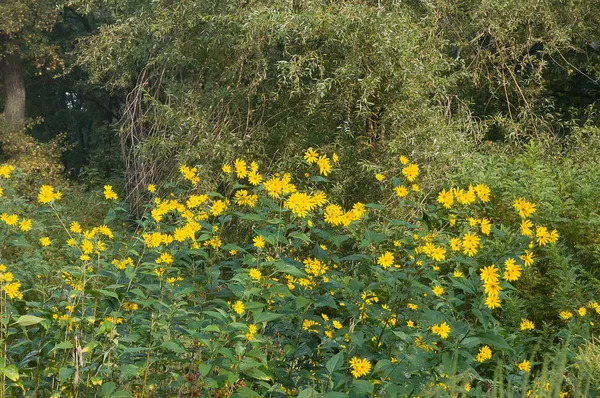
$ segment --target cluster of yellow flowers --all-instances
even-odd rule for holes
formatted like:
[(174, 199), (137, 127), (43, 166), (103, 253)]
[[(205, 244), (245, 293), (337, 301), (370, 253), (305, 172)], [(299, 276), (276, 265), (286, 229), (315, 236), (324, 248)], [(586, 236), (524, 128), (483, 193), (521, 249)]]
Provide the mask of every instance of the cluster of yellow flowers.
[(372, 365), (368, 360), (364, 358), (360, 358), (355, 356), (355, 357), (351, 358), (349, 362), (351, 370), (351, 373), (354, 378), (358, 378), (366, 375), (371, 371)]
[(7, 272), (7, 268), (4, 264), (0, 264), (0, 290), (7, 296), (11, 299), (20, 299), (24, 298), (20, 290), (21, 285), (19, 281), (15, 281), (12, 272)]
[(479, 184), (474, 187), (471, 184), (466, 192), (464, 189), (454, 187), (447, 190), (443, 190), (439, 193), (437, 201), (445, 207), (443, 208), (450, 209), (455, 201), (462, 205), (469, 205), (474, 203), (477, 197), (481, 202), (486, 203), (490, 201), (490, 196), (491, 190), (486, 184)]
[(333, 163), (337, 163), (339, 160), (338, 154), (334, 153), (330, 162), (330, 160), (325, 153), (321, 155), (311, 147), (305, 152), (304, 157), (305, 161), (309, 164), (317, 164), (319, 168), (319, 174), (326, 176), (332, 171), (332, 166), (331, 161), (333, 161)]
[(486, 345), (484, 345), (484, 346), (480, 348), (479, 352), (476, 357), (477, 362), (483, 362), (492, 358), (492, 350)]

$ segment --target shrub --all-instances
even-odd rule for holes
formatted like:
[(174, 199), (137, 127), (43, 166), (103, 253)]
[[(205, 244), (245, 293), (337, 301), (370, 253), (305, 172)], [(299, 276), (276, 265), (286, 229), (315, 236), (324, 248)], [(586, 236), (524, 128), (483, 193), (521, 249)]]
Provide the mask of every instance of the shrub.
[[(543, 353), (559, 342), (566, 348), (561, 369), (573, 369), (578, 361), (574, 349), (599, 327), (595, 323), (600, 307), (591, 295), (572, 298), (555, 313), (537, 317), (524, 303), (530, 298), (529, 285), (547, 271), (537, 266), (554, 255), (559, 232), (540, 223), (538, 205), (522, 197), (499, 198), (481, 181), (444, 190), (432, 201), (417, 186), (421, 169), (402, 156), (394, 177), (377, 177), (388, 198), (378, 203), (340, 205), (329, 201), (325, 189), (341, 165), (337, 155), (307, 150), (297, 176), (284, 172), (263, 176), (257, 163), (238, 159), (222, 167), (220, 192), (200, 193), (198, 169), (181, 164), (179, 180), (163, 184), (159, 193), (154, 186), (146, 187), (153, 197), (144, 216), (127, 229), (122, 225), (128, 214), (119, 204), (118, 193), (110, 186), (104, 186), (104, 200), (113, 205), (101, 225), (84, 225), (62, 208), (63, 195), (57, 187), (41, 186), (36, 205), (23, 199), (22, 207), (12, 186), (19, 175), (9, 166), (1, 166), (3, 195), (13, 197), (0, 202), (3, 250), (2, 287), (2, 358), (3, 392), (15, 396), (217, 396), (398, 396), (483, 395), (499, 389), (508, 393), (526, 393), (530, 383), (560, 394), (586, 381), (576, 370), (548, 379)], [(515, 213), (515, 221), (503, 226), (491, 216), (498, 208)], [(405, 219), (391, 217), (402, 206)], [(45, 257), (49, 267), (39, 268)]]

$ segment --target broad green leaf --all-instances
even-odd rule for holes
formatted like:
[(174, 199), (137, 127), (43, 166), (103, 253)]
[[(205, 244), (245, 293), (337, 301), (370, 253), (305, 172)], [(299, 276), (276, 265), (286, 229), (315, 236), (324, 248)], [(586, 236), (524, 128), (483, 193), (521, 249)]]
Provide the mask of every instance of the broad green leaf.
[(19, 318), (15, 323), (25, 327), (29, 326), (34, 325), (43, 321), (45, 319), (36, 316), (28, 315), (24, 315), (20, 317)]
[(344, 361), (344, 353), (345, 352), (341, 351), (339, 353), (331, 357), (325, 364), (325, 368), (328, 370), (329, 374), (331, 374), (335, 371), (340, 368)]

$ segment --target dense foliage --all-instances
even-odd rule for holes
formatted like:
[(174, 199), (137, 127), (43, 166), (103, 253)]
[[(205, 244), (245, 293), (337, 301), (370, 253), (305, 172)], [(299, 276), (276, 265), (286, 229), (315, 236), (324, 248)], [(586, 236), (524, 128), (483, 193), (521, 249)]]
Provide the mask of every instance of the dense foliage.
[(587, 0), (457, 0), (408, 1), (388, 0), (219, 1), (135, 0), (47, 2), (36, 0), (0, 0), (0, 275), (0, 396), (328, 396), (597, 396), (600, 377), (598, 336), (600, 241), (600, 83), (600, 4)]
[[(550, 286), (542, 293), (531, 289), (540, 278), (552, 278), (544, 262), (559, 260), (559, 232), (542, 224), (538, 205), (521, 197), (498, 197), (483, 180), (442, 190), (435, 200), (425, 198), (419, 187), (420, 167), (403, 155), (395, 169), (375, 176), (386, 200), (376, 203), (355, 203), (350, 207), (339, 206), (324, 191), (344, 163), (337, 154), (324, 154), (309, 148), (298, 171), (263, 175), (258, 163), (238, 159), (221, 167), (222, 193), (200, 191), (197, 167), (179, 166), (181, 177), (159, 192), (153, 184), (146, 187), (153, 197), (133, 232), (124, 224), (125, 210), (118, 206), (119, 194), (109, 185), (104, 186), (102, 202), (108, 202), (108, 212), (101, 225), (88, 225), (62, 209), (63, 193), (50, 185), (41, 186), (35, 200), (26, 200), (13, 189), (20, 172), (5, 164), (0, 169), (3, 178), (2, 239), (7, 263), (1, 266), (2, 295), (3, 389), (7, 394), (33, 396), (214, 396), (388, 396), (459, 394), (479, 396), (501, 389), (507, 393), (566, 394), (576, 391), (595, 394), (595, 369), (574, 354), (575, 349), (599, 329), (598, 290), (584, 289), (557, 302), (554, 313), (540, 313), (537, 301), (572, 286)], [(559, 344), (569, 351), (557, 351), (558, 371), (550, 372), (544, 354)], [(501, 224), (492, 216), (497, 208), (512, 212), (510, 224)], [(393, 209), (400, 207), (412, 215), (404, 219), (393, 218)]]

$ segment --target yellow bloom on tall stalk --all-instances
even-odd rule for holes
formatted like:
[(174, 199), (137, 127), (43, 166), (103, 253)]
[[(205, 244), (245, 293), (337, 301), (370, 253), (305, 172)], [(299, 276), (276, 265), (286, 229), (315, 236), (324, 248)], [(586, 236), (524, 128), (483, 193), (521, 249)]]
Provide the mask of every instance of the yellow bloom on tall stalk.
[(513, 206), (518, 212), (521, 218), (526, 218), (528, 217), (535, 212), (535, 209), (536, 205), (530, 202), (528, 202), (523, 198), (518, 198), (513, 202)]
[(378, 258), (377, 263), (385, 269), (386, 269), (394, 265), (394, 257), (393, 253), (387, 251), (384, 253)]
[(450, 242), (450, 246), (453, 252), (454, 251), (460, 251), (462, 246), (461, 239), (457, 237), (453, 238), (451, 238)]
[(28, 219), (22, 219), (19, 225), (19, 228), (20, 230), (25, 232), (30, 230), (32, 226), (32, 220)]
[(116, 200), (118, 199), (118, 195), (114, 192), (112, 186), (108, 185), (105, 185), (104, 188), (104, 195), (107, 200)]
[(520, 330), (524, 331), (529, 330), (533, 330), (535, 326), (533, 322), (525, 318), (522, 318), (521, 321), (520, 326)]
[(321, 155), (317, 161), (317, 165), (319, 166), (319, 170), (320, 174), (326, 176), (331, 172), (332, 168), (332, 166), (329, 159), (326, 155)]
[(563, 320), (567, 321), (571, 318), (573, 317), (573, 313), (567, 310), (568, 311), (561, 311), (559, 315)]
[(484, 345), (479, 351), (479, 352), (476, 357), (477, 362), (483, 362), (492, 358), (492, 350), (486, 345)]
[(243, 314), (245, 310), (245, 306), (243, 302), (239, 300), (232, 304), (231, 303), (231, 308), (236, 314), (241, 315)]
[(449, 209), (450, 209), (454, 201), (452, 190), (450, 190), (446, 191), (444, 188), (439, 194), (437, 200), (438, 203), (442, 204), (444, 208)]
[(14, 167), (12, 165), (4, 164), (0, 166), (0, 177), (7, 179), (9, 178), (12, 171), (14, 171)]
[(520, 222), (521, 235), (529, 237), (533, 237), (533, 233), (532, 229), (533, 227), (533, 223), (528, 219), (522, 219), (521, 224)]
[(265, 247), (266, 242), (264, 238), (262, 236), (258, 235), (253, 238), (253, 245), (257, 248), (261, 249)]
[(480, 222), (481, 232), (486, 235), (489, 235), (491, 231), (491, 225), (490, 220), (486, 218), (482, 218)]
[(522, 267), (516, 264), (514, 259), (510, 258), (504, 262), (505, 269), (504, 273), (503, 278), (508, 281), (514, 281), (518, 280), (521, 275), (522, 269)]
[(75, 221), (71, 223), (69, 227), (69, 230), (74, 233), (80, 233), (82, 232), (82, 228), (79, 222)]
[(408, 191), (406, 187), (401, 185), (394, 187), (394, 189), (396, 196), (402, 198), (408, 195)]
[(222, 200), (218, 200), (214, 201), (210, 209), (210, 214), (214, 216), (217, 216), (227, 210), (227, 201)]
[(259, 281), (261, 280), (262, 275), (261, 271), (255, 268), (251, 268), (249, 272), (249, 277), (254, 280)]
[(446, 323), (448, 322), (444, 322), (438, 325), (434, 325), (431, 327), (432, 333), (436, 334), (437, 335), (441, 338), (443, 339), (447, 339), (451, 330), (450, 326)]
[(517, 364), (518, 368), (523, 371), (526, 372), (530, 372), (531, 369), (530, 362), (526, 360), (525, 360), (520, 363)]
[(304, 160), (308, 163), (310, 164), (314, 163), (318, 161), (319, 155), (313, 148), (309, 148), (305, 153), (304, 156)]
[(443, 287), (439, 285), (437, 285), (432, 288), (432, 292), (437, 296), (441, 296), (445, 291)]
[(354, 378), (358, 378), (367, 375), (371, 370), (372, 365), (370, 363), (367, 359), (361, 358), (355, 356), (351, 359), (349, 363), (350, 363), (351, 373)]
[(247, 166), (246, 162), (244, 160), (237, 158), (239, 159), (235, 159), (234, 164), (236, 174), (238, 178), (244, 178), (246, 177), (248, 173)]
[(50, 203), (53, 200), (59, 200), (62, 196), (61, 192), (59, 191), (55, 191), (53, 187), (48, 185), (43, 185), (40, 189), (40, 191), (37, 198), (39, 203), (44, 204)]
[(474, 190), (477, 195), (482, 202), (489, 202), (489, 197), (491, 192), (490, 187), (484, 184), (479, 184), (474, 187)]
[(167, 253), (163, 253), (157, 258), (156, 263), (159, 264), (164, 264), (169, 265), (173, 263), (173, 258), (171, 254)]
[(151, 193), (154, 193), (155, 192), (157, 188), (156, 189), (156, 185), (152, 184), (149, 184), (147, 187), (147, 191)]
[(414, 164), (410, 164), (402, 169), (402, 174), (406, 177), (409, 182), (412, 182), (418, 177), (419, 173), (419, 167), (418, 165), (413, 163)]
[(2, 287), (2, 289), (9, 298), (13, 299), (18, 298), (18, 299), (22, 299), (23, 297), (22, 293), (19, 291), (20, 287), (20, 282), (16, 281), (11, 283), (10, 283)]
[(483, 267), (480, 271), (480, 276), (483, 282), (486, 283), (493, 282), (497, 282), (499, 279), (498, 268), (496, 268), (492, 263), (492, 265), (485, 267)]
[(45, 247), (49, 246), (51, 245), (51, 241), (49, 237), (42, 237), (40, 240), (40, 244)]
[(480, 239), (477, 235), (470, 233), (468, 233), (463, 236), (463, 244), (462, 242), (463, 249), (463, 253), (469, 255), (467, 256), (471, 257), (477, 253), (477, 249), (479, 245)]

